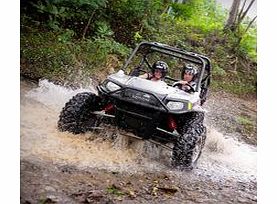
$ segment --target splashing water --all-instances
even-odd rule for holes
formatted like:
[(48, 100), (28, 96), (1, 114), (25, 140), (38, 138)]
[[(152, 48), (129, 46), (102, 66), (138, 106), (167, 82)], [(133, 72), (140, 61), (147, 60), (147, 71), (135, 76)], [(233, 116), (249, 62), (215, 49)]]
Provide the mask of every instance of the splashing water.
[(35, 100), (55, 110), (60, 111), (66, 102), (71, 98), (78, 93), (83, 92), (91, 92), (96, 93), (96, 91), (94, 87), (89, 87), (77, 89), (75, 90), (58, 85), (56, 85), (52, 83), (47, 80), (40, 80), (38, 86), (40, 87), (30, 90), (26, 95), (26, 96)]
[[(24, 158), (34, 157), (45, 160), (49, 160), (60, 163), (72, 164), (84, 168), (103, 168), (111, 170), (128, 171), (136, 172), (145, 170), (152, 171), (157, 171), (164, 170), (183, 176), (187, 173), (181, 173), (171, 168), (170, 165), (171, 152), (163, 149), (146, 141), (134, 140), (128, 147), (126, 137), (122, 136), (113, 144), (98, 137), (92, 133), (88, 133), (81, 135), (75, 135), (58, 131), (56, 125), (59, 113), (66, 102), (73, 96), (80, 92), (88, 91), (96, 93), (94, 86), (81, 88), (75, 90), (54, 84), (46, 80), (42, 80), (36, 88), (29, 87), (27, 82), (21, 81), (21, 93), (27, 93), (22, 96), (21, 105), (21, 157)], [(197, 166), (190, 175), (192, 174), (196, 176), (201, 175), (216, 179), (231, 178), (242, 180), (247, 179), (256, 179), (256, 148), (239, 142), (232, 138), (231, 136), (227, 137), (213, 129), (209, 129), (205, 146)]]
[[(199, 166), (199, 172), (203, 173), (206, 172), (206, 174), (216, 178), (221, 179), (225, 177), (235, 177), (241, 180), (248, 179), (256, 178), (256, 148), (246, 144), (241, 143), (236, 140), (230, 136), (228, 137), (219, 132), (214, 129), (208, 130), (206, 143), (201, 157), (198, 164)], [(209, 169), (209, 171), (206, 170)]]

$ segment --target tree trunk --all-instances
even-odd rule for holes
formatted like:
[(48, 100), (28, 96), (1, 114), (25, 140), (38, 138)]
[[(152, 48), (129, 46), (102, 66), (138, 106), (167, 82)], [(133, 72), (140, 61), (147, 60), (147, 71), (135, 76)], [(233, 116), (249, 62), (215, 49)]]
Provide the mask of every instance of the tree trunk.
[(225, 29), (229, 29), (233, 31), (235, 30), (236, 26), (236, 22), (239, 10), (239, 8), (241, 0), (233, 0), (233, 2), (229, 12), (229, 16), (226, 23), (225, 28)]

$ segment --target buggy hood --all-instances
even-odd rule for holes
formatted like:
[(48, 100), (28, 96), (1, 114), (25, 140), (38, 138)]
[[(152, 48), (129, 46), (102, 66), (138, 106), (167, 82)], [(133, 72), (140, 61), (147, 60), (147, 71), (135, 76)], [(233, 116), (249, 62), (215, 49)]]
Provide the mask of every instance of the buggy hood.
[(109, 76), (108, 79), (114, 82), (123, 87), (133, 88), (144, 91), (150, 93), (152, 93), (159, 97), (162, 100), (166, 99), (169, 100), (184, 100), (189, 101), (193, 103), (197, 102), (199, 98), (199, 92), (189, 93), (186, 92), (177, 88), (168, 85), (163, 81), (153, 81), (136, 77), (125, 75), (123, 71), (121, 70), (116, 73)]

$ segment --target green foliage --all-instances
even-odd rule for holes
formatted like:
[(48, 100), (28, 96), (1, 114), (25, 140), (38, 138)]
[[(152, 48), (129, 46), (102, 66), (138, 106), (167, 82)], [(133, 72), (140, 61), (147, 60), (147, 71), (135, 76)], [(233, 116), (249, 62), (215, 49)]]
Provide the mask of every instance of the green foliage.
[(253, 123), (248, 117), (244, 116), (238, 116), (237, 120), (240, 124), (248, 126), (246, 125), (253, 125)]
[(151, 33), (151, 40), (152, 38), (155, 42), (156, 41), (172, 45), (181, 44), (178, 42), (182, 42), (186, 41), (186, 39), (188, 28), (184, 23), (184, 19), (178, 18), (174, 19), (170, 16), (166, 14), (164, 14), (160, 17), (160, 21), (158, 25), (164, 25), (162, 26), (156, 27), (155, 31)]
[(96, 22), (97, 29), (96, 32), (96, 36), (100, 38), (110, 37), (114, 34), (110, 27), (107, 23), (108, 22), (100, 21), (98, 22)]
[(120, 60), (126, 57), (130, 50), (122, 44), (118, 43), (113, 40), (97, 38), (93, 40), (73, 41), (69, 40), (72, 36), (72, 31), (68, 30), (65, 33), (47, 32), (42, 33), (38, 32), (34, 32), (26, 34), (24, 33), (21, 34), (21, 44), (20, 48), (21, 56), (21, 62), (24, 64), (28, 64), (28, 67), (23, 67), (22, 73), (30, 73), (28, 72), (36, 73), (37, 77), (44, 77), (61, 81), (75, 76), (78, 78), (82, 74), (92, 74), (105, 67), (109, 55), (113, 54)]
[(103, 68), (107, 60), (108, 55), (113, 54), (117, 55), (118, 58), (122, 60), (129, 54), (130, 50), (123, 45), (112, 40), (106, 39), (97, 38), (94, 40), (86, 40), (81, 42), (80, 45), (81, 49), (78, 53), (77, 51), (78, 57), (82, 59), (83, 63), (85, 63), (86, 67), (92, 71), (93, 72), (102, 68)]
[(236, 78), (236, 76), (230, 75), (229, 74), (215, 80), (216, 79), (214, 79), (211, 84), (212, 88), (215, 89), (224, 90), (231, 93), (239, 95), (246, 95), (256, 93), (257, 89), (255, 82), (255, 81), (247, 79), (246, 80), (239, 77), (240, 78)]
[(184, 23), (188, 27), (190, 27), (194, 29), (199, 30), (204, 33), (206, 33), (210, 32), (214, 30), (219, 30), (223, 28), (224, 24), (225, 16), (224, 11), (222, 11), (215, 1), (205, 0), (189, 0), (182, 4), (174, 4), (172, 5), (174, 13), (175, 13), (177, 18), (178, 17), (184, 19)]
[(106, 12), (110, 22), (113, 30), (115, 34), (115, 39), (119, 42), (130, 45), (134, 45), (137, 40), (138, 34), (143, 37), (148, 35), (150, 32), (156, 29), (152, 26), (156, 26), (156, 22), (158, 21), (159, 16), (163, 11), (166, 8), (167, 4), (163, 4), (163, 0), (155, 0), (151, 1), (145, 0), (136, 0), (138, 1), (130, 0), (118, 0), (109, 2), (108, 6), (109, 8)]
[(139, 32), (135, 32), (134, 37), (135, 42), (139, 43), (142, 39), (142, 37), (140, 33)]
[(237, 122), (241, 125), (242, 125), (244, 130), (247, 132), (249, 133), (247, 134), (251, 133), (256, 132), (256, 121), (255, 121), (248, 115), (243, 115), (245, 114), (238, 116), (237, 118)]
[(134, 39), (135, 33), (138, 32), (142, 35), (150, 30), (157, 20), (160, 13), (166, 8), (167, 4), (163, 4), (163, 0), (156, 0), (152, 1), (144, 0), (140, 0), (136, 1), (132, 0), (116, 0), (112, 1), (102, 0), (40, 0), (32, 4), (37, 13), (35, 15), (39, 21), (47, 21), (46, 26), (56, 31), (60, 29), (69, 29), (74, 31), (76, 39), (82, 37), (85, 27), (88, 27), (86, 37), (95, 37), (95, 35), (102, 38), (107, 35), (110, 36), (115, 32), (115, 39), (119, 42), (127, 44), (133, 44), (138, 39)]
[(66, 18), (66, 8), (62, 6), (58, 6), (58, 3), (62, 2), (58, 0), (46, 0), (44, 1), (39, 1), (36, 3), (32, 3), (32, 5), (36, 8), (38, 12), (47, 16), (48, 16), (48, 26), (53, 29), (58, 31), (60, 23), (59, 20), (60, 19), (64, 19), (65, 16)]
[[(212, 60), (212, 73), (213, 77), (212, 86), (216, 88), (225, 89), (231, 92), (240, 93), (256, 92), (256, 42), (256, 25), (253, 26), (245, 33), (249, 20), (242, 23), (237, 33), (223, 31), (224, 25), (227, 18), (227, 13), (215, 3), (215, 0), (188, 0), (181, 4), (172, 3), (168, 0), (155, 0), (151, 1), (145, 0), (115, 0), (111, 1), (103, 0), (31, 0), (22, 4), (21, 12), (21, 65), (28, 65), (28, 70), (42, 77), (64, 79), (71, 75), (80, 75), (81, 71), (89, 74), (98, 72), (111, 64), (116, 68), (121, 64), (130, 52), (130, 47), (134, 47), (135, 44), (145, 40), (150, 41), (156, 41), (206, 55)], [(172, 12), (168, 15), (167, 8), (172, 4)], [(116, 58), (118, 63), (111, 63), (110, 58)]]
[(159, 41), (174, 45), (178, 45), (182, 47), (188, 48), (192, 48), (196, 51), (205, 51), (201, 48), (206, 37), (212, 32), (218, 31), (223, 28), (224, 22), (224, 12), (216, 5), (214, 1), (200, 0), (190, 0), (182, 4), (172, 4), (173, 12), (171, 15), (163, 14), (160, 18), (160, 23), (157, 25), (162, 25), (159, 27), (157, 27), (158, 32), (152, 34), (152, 38)]
[(107, 190), (108, 193), (118, 196), (122, 196), (126, 194), (125, 193), (121, 191), (121, 189), (114, 185), (112, 185), (108, 187)]
[[(38, 19), (42, 21), (47, 18), (47, 26), (52, 29), (56, 31), (60, 29), (70, 29), (74, 31), (78, 36), (82, 36), (82, 32), (84, 28), (88, 22), (91, 15), (92, 14), (101, 18), (102, 9), (106, 6), (107, 0), (44, 0), (40, 0), (35, 3), (31, 3), (38, 13), (37, 16), (42, 15)], [(93, 25), (88, 25), (92, 28), (94, 27), (94, 23)]]
[(257, 60), (257, 32), (256, 28), (252, 28), (243, 36), (241, 41), (240, 44), (240, 51), (249, 56), (251, 59), (252, 60), (256, 62)]
[[(163, 14), (160, 18), (159, 27), (156, 27), (156, 32), (151, 34), (152, 39), (188, 50), (207, 55), (212, 61), (213, 66), (212, 71), (213, 79), (212, 84), (215, 89), (224, 89), (233, 93), (240, 94), (255, 93), (256, 89), (256, 79), (255, 75), (256, 69), (251, 69), (252, 73), (249, 73), (249, 66), (253, 66), (256, 61), (256, 31), (255, 27), (248, 30), (241, 40), (236, 34), (223, 32), (224, 25), (227, 18), (226, 11), (215, 4), (215, 1), (203, 0), (189, 0), (182, 4), (172, 4), (173, 10), (172, 15)], [(240, 30), (245, 30), (247, 24)]]
[(48, 0), (43, 1), (45, 2), (39, 1), (35, 4), (36, 3), (32, 3), (33, 6), (37, 8), (38, 12), (43, 13), (45, 13), (49, 15), (49, 18), (53, 18), (64, 17), (66, 8), (61, 6), (60, 9), (57, 5), (57, 4), (63, 2), (58, 0), (54, 1)]
[(222, 68), (217, 65), (219, 64), (215, 64), (213, 67), (213, 75), (220, 76), (225, 76), (226, 75), (226, 71)]
[(73, 64), (73, 59), (70, 54), (72, 54), (65, 44), (55, 41), (56, 36), (51, 33), (44, 33), (43, 35), (39, 33), (37, 34), (34, 33), (29, 36), (21, 35), (21, 44), (20, 48), (21, 54), (21, 59), (28, 63), (27, 72), (32, 72), (36, 73), (38, 77), (44, 76), (45, 77), (50, 77), (59, 74), (63, 76), (67, 74), (66, 71), (66, 67)]
[(63, 42), (61, 43), (66, 43), (70, 42), (73, 38), (75, 34), (74, 31), (70, 30), (71, 29), (66, 29), (65, 32), (64, 32), (59, 35), (58, 36), (58, 41)]
[(151, 1), (145, 0), (136, 0), (138, 1), (130, 0), (118, 0), (110, 3), (111, 6), (113, 10), (116, 14), (121, 16), (125, 18), (126, 16), (126, 22), (133, 22), (134, 20), (138, 20), (142, 19), (148, 15), (156, 15), (160, 10), (162, 6), (162, 1), (158, 0)]

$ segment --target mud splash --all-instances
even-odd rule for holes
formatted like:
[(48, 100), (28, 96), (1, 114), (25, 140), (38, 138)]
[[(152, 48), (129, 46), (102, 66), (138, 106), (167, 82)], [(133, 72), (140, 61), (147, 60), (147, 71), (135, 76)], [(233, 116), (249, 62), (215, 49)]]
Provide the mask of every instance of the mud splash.
[(21, 81), (21, 159), (36, 159), (49, 161), (54, 163), (74, 165), (82, 169), (93, 168), (121, 171), (135, 172), (146, 171), (165, 171), (173, 174), (177, 174), (181, 177), (206, 177), (217, 180), (228, 179), (236, 179), (241, 181), (250, 180), (256, 180), (256, 148), (239, 142), (235, 140), (230, 136), (225, 136), (214, 129), (209, 128), (205, 148), (199, 160), (197, 168), (192, 172), (178, 172), (170, 167), (170, 152), (147, 142), (135, 140), (128, 146), (125, 144), (130, 143), (126, 137), (122, 136), (113, 143), (105, 141), (98, 136), (92, 133), (77, 135), (59, 132), (56, 125), (59, 113), (66, 102), (73, 96), (79, 92), (88, 91), (96, 92), (94, 87), (87, 87), (75, 90), (56, 85), (46, 80), (41, 80), (38, 86), (25, 81)]

